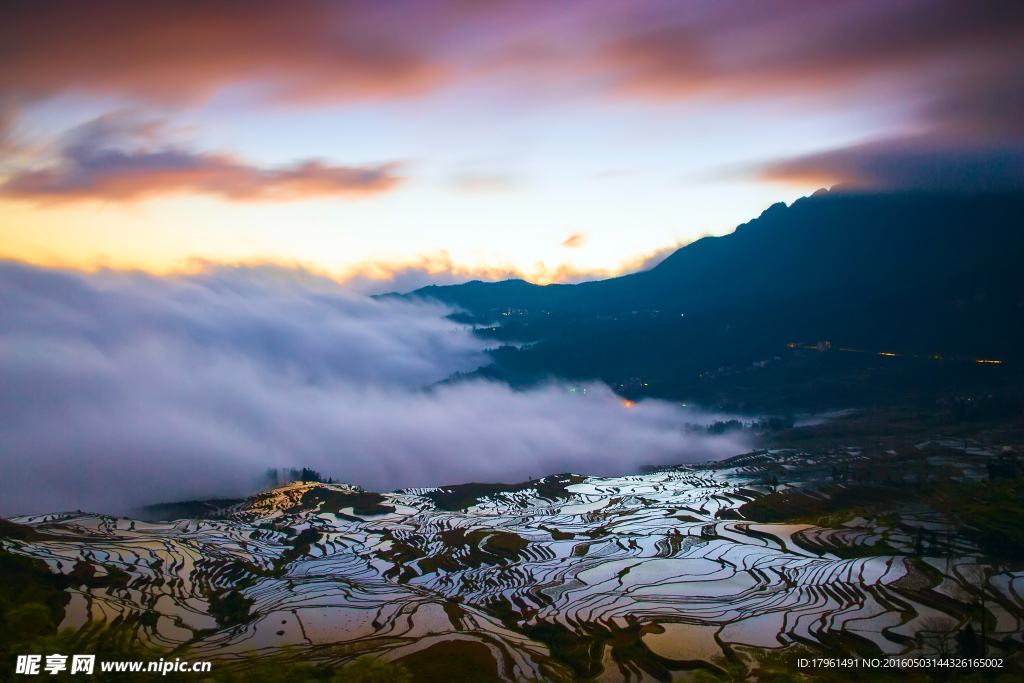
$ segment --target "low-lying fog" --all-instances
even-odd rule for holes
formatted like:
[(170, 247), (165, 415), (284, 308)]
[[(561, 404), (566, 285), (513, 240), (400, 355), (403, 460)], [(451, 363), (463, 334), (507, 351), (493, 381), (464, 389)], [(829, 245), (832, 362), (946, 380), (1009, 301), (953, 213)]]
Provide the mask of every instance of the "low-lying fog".
[(701, 417), (667, 402), (643, 401), (628, 408), (604, 385), (588, 385), (586, 394), (555, 384), (525, 392), (481, 380), (434, 386), (457, 371), (470, 371), (488, 362), (484, 345), (468, 328), (445, 319), (446, 309), (433, 303), (372, 299), (347, 292), (335, 282), (297, 270), (222, 268), (197, 276), (166, 277), (106, 272), (94, 274), (50, 270), (0, 262), (0, 516), (80, 509), (118, 514), (151, 503), (251, 493), (268, 467), (304, 467), (374, 490), (480, 481), (512, 482), (563, 471), (600, 475), (633, 473), (643, 464), (692, 462), (725, 457), (747, 450), (742, 436), (714, 437), (682, 432), (683, 422), (699, 422)]

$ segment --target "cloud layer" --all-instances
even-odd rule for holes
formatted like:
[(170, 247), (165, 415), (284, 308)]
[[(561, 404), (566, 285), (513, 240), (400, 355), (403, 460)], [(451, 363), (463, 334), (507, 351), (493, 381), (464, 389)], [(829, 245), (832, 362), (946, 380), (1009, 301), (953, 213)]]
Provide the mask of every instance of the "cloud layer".
[(740, 452), (743, 446), (731, 441), (682, 435), (682, 416), (673, 406), (650, 401), (626, 409), (606, 387), (592, 386), (585, 396), (554, 386), (524, 393), (486, 382), (432, 383), (487, 362), (479, 341), (465, 328), (447, 321), (441, 307), (349, 295), (334, 283), (297, 271), (266, 269), (219, 269), (199, 276), (171, 278), (109, 272), (90, 275), (2, 263), (0, 277), (0, 514), (7, 515), (80, 508), (118, 513), (151, 502), (247, 493), (267, 467), (310, 466), (337, 477), (377, 490), (484, 480), (514, 481), (565, 470), (599, 474), (631, 472), (640, 464), (701, 460)]
[(1024, 191), (1024, 144), (960, 144), (929, 137), (900, 138), (833, 150), (769, 164), (760, 169), (760, 177), (774, 181), (831, 185), (840, 183), (855, 187), (878, 188), (886, 190), (926, 189), (960, 192)]
[(131, 2), (123, 0), (85, 7), (70, 0), (11, 4), (0, 32), (6, 55), (0, 74), (0, 89), (26, 97), (40, 97), (73, 90), (131, 95), (155, 101), (186, 101), (206, 97), (226, 87), (248, 86), (270, 98), (309, 102), (412, 96), (451, 84), (523, 71), (544, 81), (591, 79), (596, 87), (628, 96), (679, 97), (701, 92), (745, 98), (755, 92), (808, 91), (893, 76), (906, 81), (943, 68), (951, 91), (972, 87), (963, 70), (986, 73), (985, 67), (1019, 53), (1024, 10), (1015, 2), (962, 3), (954, 0), (846, 1), (827, 3), (787, 0), (760, 7), (741, 2), (687, 3), (646, 0), (631, 3), (573, 0), (555, 6), (541, 1), (473, 3), (458, 0), (376, 3), (299, 0), (283, 5), (236, 0)]
[[(1013, 2), (964, 3), (958, 0), (846, 1), (824, 3), (790, 0), (759, 6), (731, 0), (709, 3), (640, 0), (628, 3), (585, 0), (469, 3), (462, 0), (374, 3), (297, 0), (284, 4), (234, 0), (83, 3), (56, 0), (10, 4), (0, 25), (0, 92), (6, 93), (5, 109), (59, 95), (112, 96), (145, 106), (195, 106), (220, 93), (254, 102), (304, 106), (428, 97), (441, 92), (505, 92), (524, 100), (567, 97), (652, 103), (688, 101), (791, 102), (801, 107), (864, 110), (899, 106), (906, 130), (926, 131), (925, 146), (942, 148), (926, 160), (918, 138), (894, 138), (839, 179), (866, 177), (883, 185), (890, 179), (867, 168), (892, 161), (907, 172), (922, 164), (958, 172), (949, 155), (970, 147), (976, 158), (962, 168), (982, 171), (988, 162), (1020, 164), (1024, 114), (1024, 4)], [(86, 157), (67, 156), (61, 169), (25, 171), (8, 184), (8, 193), (30, 196), (72, 196), (93, 191), (132, 196), (167, 188), (215, 193), (233, 199), (295, 197), (380, 191), (395, 181), (387, 167), (358, 169), (304, 163), (275, 169), (254, 169), (224, 154), (200, 155), (169, 149), (139, 155), (96, 150)], [(506, 177), (460, 179), (463, 189), (491, 191), (508, 187)], [(859, 148), (826, 152), (844, 157), (844, 172), (851, 156), (866, 152)], [(796, 178), (795, 172), (772, 166), (767, 176)], [(916, 185), (927, 185), (928, 168)]]
[[(26, 97), (41, 97), (71, 91), (134, 96), (161, 103), (188, 102), (206, 98), (229, 86), (250, 88), (271, 99), (345, 100), (391, 96), (421, 91), (438, 83), (441, 69), (417, 48), (416, 27), (399, 28), (400, 42), (392, 25), (394, 17), (382, 16), (372, 3), (301, 0), (285, 5), (228, 0), (136, 3), (129, 0), (118, 0), (89, 7), (73, 1), (60, 0), (41, 3), (17, 2), (4, 7), (5, 20), (0, 26), (0, 44), (4, 44), (5, 62), (0, 68), (0, 89)], [(406, 18), (412, 25), (418, 13), (410, 11)]]

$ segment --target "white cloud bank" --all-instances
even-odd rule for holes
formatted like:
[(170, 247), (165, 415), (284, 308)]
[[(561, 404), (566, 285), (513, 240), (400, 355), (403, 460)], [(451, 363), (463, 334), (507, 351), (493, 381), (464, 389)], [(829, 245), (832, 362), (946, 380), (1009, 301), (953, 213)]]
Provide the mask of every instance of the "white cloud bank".
[(455, 372), (472, 370), (487, 362), (483, 344), (467, 328), (443, 318), (447, 310), (431, 304), (371, 299), (347, 293), (335, 283), (297, 270), (221, 268), (199, 276), (165, 278), (123, 273), (87, 274), (48, 270), (7, 262), (0, 267), (0, 516), (77, 509), (121, 513), (148, 503), (248, 493), (267, 467), (311, 467), (338, 478), (375, 490), (481, 481), (512, 482), (565, 470), (594, 475), (630, 473), (642, 464), (706, 460), (743, 451), (735, 441), (682, 434), (683, 415), (673, 405), (649, 400), (627, 409), (608, 388), (594, 384), (583, 397), (555, 385), (525, 392), (485, 381), (430, 386)]

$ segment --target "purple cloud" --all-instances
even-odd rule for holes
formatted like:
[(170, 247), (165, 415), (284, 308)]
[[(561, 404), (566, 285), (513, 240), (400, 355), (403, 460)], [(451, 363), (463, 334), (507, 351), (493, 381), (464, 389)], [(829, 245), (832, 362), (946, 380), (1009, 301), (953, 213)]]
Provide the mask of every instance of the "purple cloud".
[(161, 195), (185, 193), (216, 195), (232, 201), (286, 201), (329, 196), (362, 197), (390, 190), (400, 182), (394, 173), (397, 164), (359, 167), (336, 166), (309, 159), (292, 165), (264, 168), (246, 164), (228, 154), (195, 152), (163, 143), (160, 123), (134, 121), (122, 115), (107, 115), (71, 131), (59, 148), (56, 162), (43, 168), (19, 168), (0, 184), (0, 197), (51, 202), (80, 200), (131, 201)]

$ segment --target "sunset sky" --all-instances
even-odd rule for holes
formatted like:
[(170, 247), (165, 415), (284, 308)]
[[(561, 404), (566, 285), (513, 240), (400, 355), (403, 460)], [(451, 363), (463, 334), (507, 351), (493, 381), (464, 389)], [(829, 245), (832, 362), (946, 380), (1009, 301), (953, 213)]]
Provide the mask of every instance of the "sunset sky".
[(187, 271), (212, 263), (297, 265), (374, 289), (408, 289), (425, 283), (519, 275), (538, 282), (570, 281), (641, 268), (673, 248), (703, 235), (726, 233), (769, 206), (842, 182), (883, 188), (1005, 189), (1019, 187), (1024, 176), (1024, 2), (783, 2), (535, 1), (255, 2), (142, 2), (6, 2), (0, 14), (0, 257), (46, 266)]

